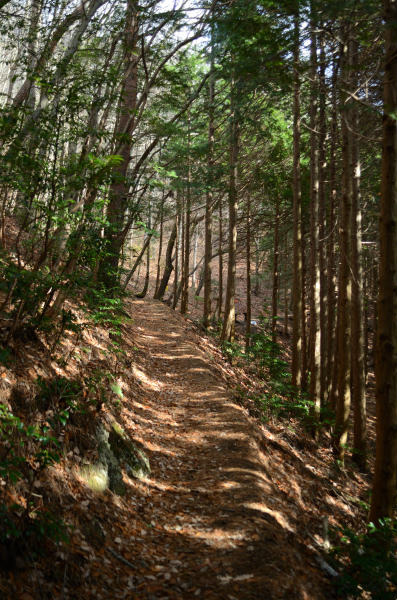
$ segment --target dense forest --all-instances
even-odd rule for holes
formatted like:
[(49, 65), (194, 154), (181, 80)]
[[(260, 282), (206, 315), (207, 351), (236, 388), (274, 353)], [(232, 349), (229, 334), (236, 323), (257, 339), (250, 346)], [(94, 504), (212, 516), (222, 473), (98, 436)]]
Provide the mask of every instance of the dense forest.
[[(327, 1), (211, 0), (0, 0), (0, 587), (4, 598), (298, 598), (396, 598), (397, 392), (397, 7), (395, 0)], [(269, 499), (273, 525), (263, 521), (247, 533), (248, 550), (241, 547), (228, 564), (216, 542), (177, 551), (174, 538), (164, 546), (165, 562), (150, 563), (168, 534), (150, 541), (128, 532), (134, 551), (123, 546), (122, 523), (148, 522), (159, 537), (157, 520), (143, 517), (158, 502), (162, 510), (195, 470), (203, 505), (225, 518), (224, 529), (239, 531), (239, 520), (228, 525), (228, 512), (265, 501), (248, 475), (262, 459), (272, 482), (290, 468), (290, 483), (279, 484), (278, 494), (297, 494), (296, 531), (284, 525), (295, 511), (289, 506), (281, 518)], [(215, 442), (205, 455), (204, 441), (171, 451), (164, 448), (190, 427), (191, 438), (217, 427), (223, 410), (230, 443), (219, 454), (219, 472), (241, 472), (229, 486), (237, 489), (228, 509), (205, 482), (204, 473), (218, 456)], [(180, 457), (179, 469), (169, 485), (154, 473), (170, 455)], [(285, 561), (266, 576), (269, 546), (283, 539), (272, 551)], [(171, 429), (164, 443), (151, 432), (161, 420)], [(245, 444), (232, 427), (243, 419)], [(251, 437), (261, 459), (248, 458)], [(341, 498), (347, 514), (330, 506)], [(202, 465), (194, 467), (196, 452), (204, 452)], [(163, 386), (170, 404), (156, 396)], [(295, 583), (285, 584), (290, 564)]]

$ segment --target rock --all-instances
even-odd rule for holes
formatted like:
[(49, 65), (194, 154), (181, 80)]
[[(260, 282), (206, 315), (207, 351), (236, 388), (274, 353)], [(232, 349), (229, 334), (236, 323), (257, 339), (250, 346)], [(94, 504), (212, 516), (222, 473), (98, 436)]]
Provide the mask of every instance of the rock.
[(121, 469), (118, 461), (112, 450), (109, 440), (110, 434), (100, 422), (96, 430), (96, 435), (98, 442), (99, 463), (102, 464), (105, 469), (107, 468), (107, 481), (109, 489), (115, 493), (121, 496), (125, 495), (126, 489), (123, 481)]
[(145, 453), (132, 442), (123, 429), (117, 422), (113, 421), (111, 424), (111, 430), (109, 436), (109, 445), (114, 455), (118, 461), (125, 469), (128, 474), (137, 478), (145, 478), (150, 472), (150, 467), (149, 460)]
[(117, 422), (111, 421), (109, 428), (109, 432), (101, 422), (96, 426), (96, 436), (98, 443), (98, 450), (99, 458), (98, 463), (91, 465), (85, 465), (81, 470), (81, 474), (91, 488), (96, 491), (104, 491), (108, 488), (118, 495), (123, 496), (126, 492), (126, 488), (123, 482), (122, 467), (131, 477), (143, 478), (150, 473), (150, 467), (148, 458), (142, 450), (138, 449), (135, 445), (129, 438), (121, 426)]

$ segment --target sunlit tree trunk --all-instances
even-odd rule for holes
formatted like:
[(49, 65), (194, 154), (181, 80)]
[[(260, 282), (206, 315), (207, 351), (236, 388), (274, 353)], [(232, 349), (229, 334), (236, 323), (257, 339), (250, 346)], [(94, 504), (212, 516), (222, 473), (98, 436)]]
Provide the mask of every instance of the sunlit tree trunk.
[(313, 403), (312, 415), (315, 421), (319, 421), (321, 404), (321, 382), (320, 378), (321, 366), (321, 342), (320, 319), (320, 276), (319, 253), (319, 162), (317, 131), (318, 127), (317, 106), (317, 49), (315, 25), (312, 21), (311, 48), (311, 87), (312, 85), (310, 104), (311, 152), (311, 184), (310, 207), (310, 349), (310, 359), (309, 363), (310, 377), (310, 396)]
[(351, 311), (352, 289), (351, 262), (351, 236), (352, 202), (351, 144), (351, 137), (349, 131), (349, 103), (346, 92), (349, 88), (348, 49), (348, 44), (346, 38), (343, 42), (341, 62), (341, 84), (342, 88), (341, 97), (341, 131), (343, 172), (342, 177), (342, 213), (340, 223), (340, 283), (338, 309), (339, 313), (338, 352), (337, 358), (338, 362), (338, 394), (334, 438), (334, 451), (340, 461), (344, 462), (348, 430), (351, 399), (350, 379), (351, 375)]
[(330, 149), (329, 188), (329, 238), (328, 242), (327, 289), (327, 386), (327, 399), (332, 410), (335, 410), (336, 404), (336, 385), (333, 387), (333, 379), (335, 360), (335, 348), (336, 292), (336, 272), (335, 259), (336, 231), (335, 214), (337, 198), (336, 185), (336, 154), (337, 120), (336, 96), (338, 69), (338, 61), (335, 60), (333, 65), (332, 88), (332, 111)]
[(327, 380), (328, 370), (327, 339), (327, 314), (328, 310), (327, 299), (327, 271), (326, 248), (326, 174), (327, 167), (326, 146), (326, 135), (327, 131), (326, 122), (326, 98), (325, 77), (326, 67), (325, 44), (325, 35), (323, 30), (320, 35), (319, 96), (319, 193), (319, 258), (320, 280), (320, 321), (321, 343), (320, 388), (320, 398), (321, 406), (325, 406), (327, 402), (327, 395), (328, 389)]
[(178, 219), (177, 217), (173, 226), (169, 240), (167, 245), (166, 256), (166, 262), (162, 279), (160, 283), (158, 291), (156, 297), (156, 299), (162, 300), (167, 288), (170, 277), (172, 273), (173, 268), (172, 257), (174, 246), (177, 239), (178, 229)]
[(231, 92), (231, 115), (232, 121), (230, 135), (230, 160), (229, 199), (229, 240), (228, 269), (227, 288), (226, 293), (225, 312), (221, 337), (222, 341), (227, 341), (234, 342), (235, 334), (235, 301), (236, 279), (237, 230), (237, 213), (238, 207), (237, 184), (238, 142), (238, 123), (235, 102), (235, 93), (234, 86), (232, 83)]
[[(364, 330), (363, 285), (362, 252), (360, 185), (360, 162), (358, 140), (358, 114), (357, 109), (355, 105), (351, 112), (350, 127), (351, 147), (351, 158), (352, 162), (351, 171), (353, 177), (352, 186), (352, 308), (352, 347), (354, 351), (352, 355), (352, 398), (354, 410), (354, 446), (353, 459), (362, 471), (366, 469), (366, 443), (367, 437), (366, 414), (365, 377)], [(350, 44), (351, 85), (353, 90), (357, 89), (358, 83), (357, 79), (358, 61), (358, 43), (355, 39)]]
[(160, 279), (160, 267), (162, 251), (163, 239), (163, 234), (164, 212), (164, 192), (163, 192), (161, 204), (160, 230), (159, 242), (158, 257), (157, 266), (156, 283), (155, 287), (154, 298), (157, 298)]
[(293, 324), (292, 347), (292, 386), (301, 387), (302, 371), (302, 242), (301, 219), (301, 186), (300, 163), (300, 138), (301, 134), (300, 113), (300, 89), (299, 66), (299, 50), (300, 46), (299, 41), (299, 16), (296, 16), (294, 27), (295, 36), (294, 43), (294, 120), (293, 143), (293, 192), (294, 196), (293, 203)]

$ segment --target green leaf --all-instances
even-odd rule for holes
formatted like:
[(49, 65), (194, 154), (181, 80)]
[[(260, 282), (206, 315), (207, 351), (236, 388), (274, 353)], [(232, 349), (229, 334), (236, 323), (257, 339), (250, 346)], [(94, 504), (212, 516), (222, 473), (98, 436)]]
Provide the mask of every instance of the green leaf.
[(114, 384), (110, 384), (110, 386), (113, 392), (117, 394), (120, 398), (122, 398), (124, 397), (122, 391), (120, 387), (117, 383), (112, 383)]

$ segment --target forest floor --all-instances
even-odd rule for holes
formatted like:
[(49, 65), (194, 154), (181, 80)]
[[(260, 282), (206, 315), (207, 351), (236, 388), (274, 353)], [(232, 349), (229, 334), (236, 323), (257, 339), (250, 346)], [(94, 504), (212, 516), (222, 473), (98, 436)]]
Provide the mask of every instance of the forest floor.
[[(326, 431), (317, 445), (297, 421), (270, 417), (266, 422), (235, 391), (250, 386), (250, 374), (226, 361), (214, 339), (203, 334), (192, 321), (154, 300), (126, 300), (125, 309), (133, 320), (123, 325), (121, 362), (109, 352), (110, 340), (105, 328), (97, 327), (85, 332), (80, 340), (74, 340), (72, 334), (62, 342), (59, 352), (70, 359), (64, 367), (50, 357), (44, 343), (35, 340), (13, 345), (14, 363), (1, 369), (1, 399), (21, 418), (45, 422), (47, 415), (32, 410), (37, 391), (37, 375), (47, 380), (57, 375), (77, 379), (99, 367), (115, 370), (124, 399), (113, 398), (84, 423), (69, 424), (62, 441), (63, 455), (61, 462), (42, 473), (35, 485), (36, 497), (70, 526), (70, 543), (56, 545), (46, 539), (43, 555), (30, 556), (25, 550), (12, 567), (0, 573), (0, 595), (7, 600), (58, 599), (190, 599), (199, 598), (240, 600), (251, 599), (319, 600), (336, 597), (323, 548), (324, 518), (333, 526), (365, 527), (370, 475), (360, 475), (351, 465), (341, 470), (333, 459)], [(125, 496), (92, 490), (81, 475), (81, 464), (95, 461), (97, 454), (93, 433), (97, 420), (115, 419), (150, 459), (151, 474), (143, 479), (131, 478), (124, 472)], [(23, 502), (23, 484), (5, 490), (9, 501)]]

